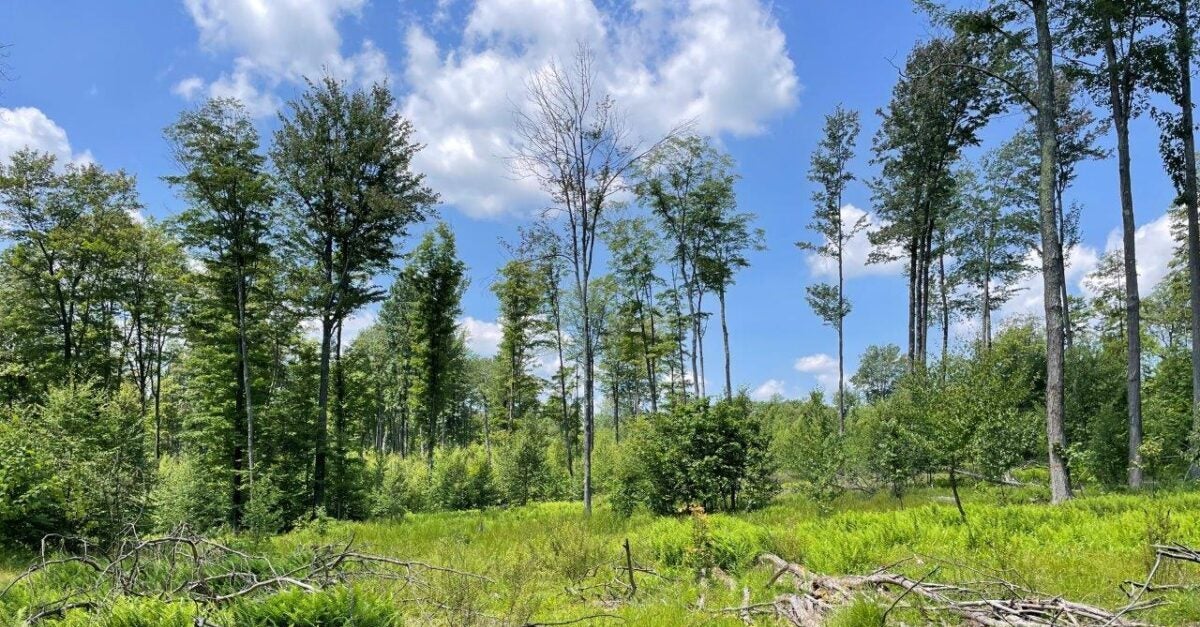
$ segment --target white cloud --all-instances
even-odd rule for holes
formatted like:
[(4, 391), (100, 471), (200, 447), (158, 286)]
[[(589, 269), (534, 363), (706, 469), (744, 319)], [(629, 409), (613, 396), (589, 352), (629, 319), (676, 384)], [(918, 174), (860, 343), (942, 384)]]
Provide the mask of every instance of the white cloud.
[(797, 371), (812, 376), (822, 387), (831, 388), (837, 386), (837, 379), (838, 361), (833, 357), (824, 353), (818, 353), (801, 357), (796, 360), (793, 367)]
[(73, 152), (66, 131), (37, 108), (29, 107), (20, 107), (12, 109), (0, 107), (0, 161), (7, 161), (11, 155), (24, 148), (29, 148), (51, 154), (58, 158), (60, 163), (89, 163), (93, 161), (92, 155), (87, 151), (80, 153)]
[[(1026, 267), (1032, 269), (1016, 285), (1014, 295), (997, 312), (995, 318), (998, 322), (1013, 316), (1044, 316), (1044, 301), (1043, 276), (1041, 270), (1041, 256), (1039, 251), (1030, 249), (1026, 254), (1024, 262)], [(1095, 248), (1085, 245), (1076, 245), (1067, 252), (1066, 282), (1071, 292), (1078, 292), (1084, 282), (1085, 277), (1098, 266), (1100, 254)]]
[[(1135, 249), (1137, 261), (1138, 285), (1139, 296), (1146, 297), (1168, 273), (1170, 264), (1176, 249), (1176, 242), (1171, 231), (1171, 217), (1169, 213), (1165, 213), (1152, 221), (1135, 229)], [(1122, 232), (1115, 228), (1108, 236), (1106, 244), (1106, 252), (1119, 251), (1123, 249)]]
[(205, 88), (205, 81), (201, 78), (197, 76), (191, 76), (178, 81), (172, 88), (172, 93), (186, 100), (192, 100)]
[(791, 396), (789, 392), (787, 384), (780, 380), (776, 379), (769, 379), (750, 392), (750, 396), (753, 400), (760, 401), (767, 401), (779, 397), (785, 398)]
[[(896, 276), (904, 273), (905, 263), (901, 258), (883, 263), (870, 264), (866, 263), (873, 248), (867, 235), (879, 227), (878, 217), (849, 203), (840, 209), (843, 228), (849, 230), (865, 219), (866, 228), (862, 229), (846, 242), (843, 252), (843, 269), (846, 279), (867, 276)], [(812, 277), (837, 279), (836, 259), (819, 255), (811, 251), (806, 254), (806, 262)]]
[(407, 56), (403, 74), (412, 91), (402, 106), (427, 146), (415, 163), (448, 202), (477, 217), (536, 208), (544, 198), (530, 181), (513, 180), (505, 164), (512, 140), (512, 107), (524, 100), (525, 79), (553, 59), (569, 58), (580, 40), (595, 50), (599, 86), (613, 95), (639, 135), (652, 136), (686, 120), (695, 120), (697, 130), (713, 135), (758, 133), (769, 119), (795, 105), (799, 88), (784, 36), (767, 8), (757, 0), (692, 0), (686, 3), (635, 2), (632, 14), (619, 18), (601, 11), (591, 0), (479, 0), (468, 15), (459, 46), (444, 51), (418, 26), (409, 27), (405, 37)]
[(271, 91), (282, 82), (297, 83), (305, 77), (316, 78), (326, 73), (344, 80), (366, 83), (387, 79), (388, 75), (386, 58), (370, 40), (364, 40), (358, 53), (348, 56), (342, 53), (342, 38), (337, 26), (344, 17), (358, 15), (366, 0), (185, 0), (186, 7), (199, 32), (201, 44), (211, 51), (229, 51), (236, 55), (232, 70), (207, 83), (198, 77), (190, 77), (176, 84), (172, 91), (188, 100), (205, 91), (212, 97), (236, 97), (243, 100), (253, 115), (265, 115), (277, 109), (277, 102)]
[(491, 322), (477, 319), (467, 315), (458, 321), (459, 327), (465, 332), (468, 349), (477, 355), (485, 357), (490, 357), (496, 355), (502, 336), (502, 326), (496, 322)]

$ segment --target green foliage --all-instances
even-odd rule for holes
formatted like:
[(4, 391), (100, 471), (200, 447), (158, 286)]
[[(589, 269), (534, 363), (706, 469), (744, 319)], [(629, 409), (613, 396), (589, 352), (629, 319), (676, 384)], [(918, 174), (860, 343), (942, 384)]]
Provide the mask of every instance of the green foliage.
[(752, 563), (767, 545), (767, 535), (762, 528), (726, 515), (708, 515), (699, 509), (686, 518), (662, 519), (647, 528), (643, 535), (648, 539), (655, 558), (668, 566), (698, 569), (718, 566), (728, 571), (740, 571)]
[(487, 458), (486, 453), (481, 445), (472, 445), (465, 447), (439, 449), (435, 458), (433, 471), (431, 477), (430, 501), (435, 507), (451, 510), (476, 509), (488, 507), (497, 504), (499, 495), (491, 464)]
[(838, 417), (836, 409), (827, 406), (819, 392), (814, 392), (805, 402), (790, 401), (779, 403), (776, 410), (772, 448), (781, 468), (797, 480), (806, 494), (826, 507), (845, 490), (842, 483), (846, 467), (846, 447), (844, 435), (838, 433)]
[(617, 500), (622, 510), (629, 511), (633, 505), (642, 504), (659, 513), (671, 513), (693, 504), (702, 505), (706, 511), (753, 509), (765, 505), (779, 489), (773, 477), (773, 461), (768, 451), (769, 437), (759, 419), (750, 410), (750, 401), (743, 395), (732, 400), (712, 403), (706, 399), (673, 404), (669, 411), (648, 417), (646, 427), (633, 435), (623, 461)]
[(17, 414), (0, 418), (0, 543), (9, 546), (16, 544), (32, 547), (46, 534), (63, 530), (67, 525), (67, 484), (59, 474), (51, 439), (38, 422)]
[(432, 509), (429, 492), (430, 480), (430, 472), (426, 461), (414, 456), (404, 457), (397, 455), (387, 455), (382, 461), (382, 475), (378, 484), (372, 495), (372, 516), (385, 519), (399, 518), (411, 512), (427, 511)]
[(334, 625), (350, 627), (397, 627), (404, 624), (388, 600), (369, 591), (355, 588), (335, 588), (311, 594), (302, 590), (291, 590), (251, 602), (240, 604), (231, 614), (232, 624), (250, 627), (326, 627)]
[(505, 503), (516, 505), (523, 505), (530, 501), (545, 499), (555, 494), (555, 474), (549, 463), (548, 454), (549, 440), (541, 423), (529, 420), (507, 437), (495, 438), (493, 443), (496, 459), (497, 483)]

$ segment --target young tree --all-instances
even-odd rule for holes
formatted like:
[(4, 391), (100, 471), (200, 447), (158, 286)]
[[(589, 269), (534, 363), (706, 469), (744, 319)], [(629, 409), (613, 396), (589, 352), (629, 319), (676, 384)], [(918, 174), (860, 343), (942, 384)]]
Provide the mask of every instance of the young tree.
[(627, 176), (648, 151), (635, 139), (611, 97), (596, 91), (596, 77), (593, 52), (581, 44), (570, 66), (556, 62), (531, 76), (527, 83), (528, 107), (515, 112), (518, 142), (510, 164), (518, 175), (534, 179), (551, 198), (554, 203), (549, 216), (558, 215), (563, 219), (566, 232), (566, 255), (571, 264), (576, 296), (583, 313), (583, 494), (585, 513), (590, 515), (592, 502), (591, 458), (594, 426), (595, 375), (595, 353), (590, 326), (591, 316), (590, 285), (596, 253), (597, 229), (613, 195), (624, 188)]
[(846, 187), (855, 177), (847, 168), (853, 156), (860, 127), (858, 111), (843, 109), (840, 105), (825, 117), (824, 136), (811, 157), (808, 178), (819, 187), (812, 194), (814, 209), (809, 228), (820, 236), (821, 244), (798, 242), (797, 246), (833, 260), (837, 269), (837, 282), (835, 286), (821, 283), (807, 286), (807, 301), (825, 324), (834, 327), (838, 335), (838, 401), (839, 433), (845, 432), (844, 321), (851, 309), (844, 292), (844, 260), (846, 244), (867, 227), (866, 214), (848, 225), (843, 214), (843, 198)]
[[(259, 136), (243, 106), (235, 100), (215, 99), (193, 111), (185, 112), (165, 133), (184, 174), (166, 177), (167, 182), (179, 188), (190, 206), (179, 216), (185, 244), (201, 259), (217, 290), (230, 287), (227, 300), (236, 325), (239, 401), (244, 414), (245, 450), (234, 448), (234, 468), (241, 468), (244, 462), (246, 489), (252, 493), (254, 473), (254, 408), (250, 359), (248, 353), (248, 311), (251, 292), (270, 250), (268, 239), (272, 230), (274, 191), (273, 184), (265, 169), (265, 159), (259, 152)], [(244, 498), (238, 494), (235, 498), (234, 521), (240, 520), (240, 506)]]
[(289, 214), (287, 242), (296, 260), (303, 304), (320, 322), (321, 337), (317, 435), (314, 472), (314, 508), (326, 502), (330, 366), (335, 332), (352, 312), (382, 296), (382, 290), (372, 283), (373, 276), (389, 267), (395, 257), (395, 241), (413, 223), (425, 218), (438, 196), (424, 185), (423, 176), (411, 170), (412, 159), (421, 146), (413, 141), (411, 123), (396, 113), (394, 97), (385, 86), (376, 84), (369, 91), (348, 91), (342, 83), (328, 77), (310, 84), (307, 91), (290, 104), (290, 116), (283, 118), (272, 153)]
[(466, 286), (466, 266), (457, 256), (454, 237), (446, 223), (439, 223), (408, 256), (403, 280), (411, 290), (409, 317), (410, 325), (412, 387), (409, 393), (410, 413), (423, 431), (425, 450), (429, 467), (433, 468), (435, 448), (462, 434), (456, 432), (452, 415), (455, 372), (464, 366), (456, 360), (462, 351), (457, 319), (461, 312), (461, 298)]
[(502, 336), (496, 360), (500, 366), (506, 429), (511, 432), (516, 428), (518, 420), (537, 409), (541, 381), (530, 372), (538, 349), (545, 343), (546, 321), (539, 315), (542, 311), (545, 292), (535, 264), (528, 259), (513, 259), (500, 268), (499, 278), (491, 287), (499, 302), (499, 322), (502, 328)]

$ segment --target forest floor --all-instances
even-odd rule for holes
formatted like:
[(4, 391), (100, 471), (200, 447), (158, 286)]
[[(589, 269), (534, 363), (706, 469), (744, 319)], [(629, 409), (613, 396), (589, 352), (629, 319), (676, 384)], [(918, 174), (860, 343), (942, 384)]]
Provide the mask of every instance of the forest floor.
[[(401, 520), (355, 523), (320, 521), (281, 536), (260, 539), (226, 538), (224, 542), (286, 561), (288, 555), (311, 554), (317, 544), (418, 562), (419, 579), (360, 578), (349, 587), (332, 586), (315, 593), (295, 588), (280, 593), (248, 595), (215, 606), (141, 598), (123, 599), (97, 616), (68, 609), (62, 624), (195, 626), (198, 615), (217, 625), (567, 624), (614, 625), (784, 624), (766, 612), (749, 615), (737, 608), (767, 603), (796, 587), (784, 576), (771, 581), (775, 569), (758, 563), (759, 555), (770, 552), (818, 574), (869, 574), (882, 567), (927, 582), (957, 583), (1003, 580), (1040, 594), (1118, 611), (1131, 600), (1120, 586), (1125, 581), (1143, 581), (1154, 561), (1153, 545), (1176, 543), (1200, 548), (1200, 492), (1085, 495), (1059, 507), (1047, 505), (1031, 490), (977, 486), (963, 490), (967, 523), (939, 487), (911, 491), (902, 501), (884, 494), (843, 496), (824, 512), (798, 494), (785, 494), (764, 510), (743, 515), (617, 516), (602, 506), (586, 521), (578, 503), (545, 503), (510, 509), (410, 515)], [(17, 624), (87, 574), (84, 569), (38, 574), (0, 598), (0, 624)], [(1163, 604), (1129, 617), (1152, 624), (1200, 624), (1200, 591), (1147, 592), (1145, 599), (1163, 599)], [(829, 625), (879, 625), (891, 601), (868, 591), (828, 614)], [(1172, 563), (1160, 567), (1155, 583), (1200, 583), (1200, 564)], [(931, 619), (914, 606), (915, 595), (891, 611), (890, 623), (922, 624)], [(21, 555), (0, 556), (0, 584), (13, 579), (23, 568)], [(425, 564), (452, 568), (460, 573), (422, 569)], [(631, 561), (636, 591), (628, 584)], [(59, 624), (57, 617), (39, 624)]]

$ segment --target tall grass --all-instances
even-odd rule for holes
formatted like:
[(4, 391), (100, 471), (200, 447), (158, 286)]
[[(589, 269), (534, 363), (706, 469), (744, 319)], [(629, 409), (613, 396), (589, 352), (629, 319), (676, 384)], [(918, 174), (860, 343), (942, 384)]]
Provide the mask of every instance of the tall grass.
[[(621, 518), (602, 506), (586, 521), (578, 503), (543, 503), (505, 510), (412, 514), (395, 521), (312, 525), (278, 537), (242, 541), (255, 550), (283, 557), (307, 546), (352, 541), (360, 551), (419, 560), (486, 575), (492, 584), (448, 576), (429, 580), (442, 607), (412, 602), (424, 592), (380, 580), (314, 594), (292, 591), (204, 610), (208, 618), (222, 626), (293, 624), (329, 625), (462, 624), (564, 620), (596, 614), (620, 616), (627, 625), (741, 624), (737, 614), (712, 611), (741, 603), (741, 586), (750, 586), (755, 601), (767, 600), (786, 588), (766, 589), (769, 573), (752, 562), (761, 551), (770, 551), (817, 571), (835, 574), (866, 573), (888, 563), (913, 576), (922, 576), (938, 563), (937, 581), (966, 581), (1000, 577), (1050, 595), (1117, 609), (1127, 601), (1118, 584), (1146, 577), (1152, 543), (1175, 542), (1200, 547), (1200, 493), (1112, 494), (1084, 497), (1058, 507), (1042, 504), (1038, 495), (979, 488), (965, 490), (966, 524), (940, 490), (917, 490), (901, 503), (884, 495), (842, 497), (827, 514), (799, 495), (786, 495), (764, 510), (744, 515), (654, 517), (643, 513)], [(95, 616), (78, 610), (60, 621), (70, 625), (188, 624), (203, 609), (185, 602), (125, 600)], [(74, 583), (70, 571), (42, 577), (0, 599), (0, 624), (19, 624), (26, 609), (51, 598)], [(1139, 617), (1158, 624), (1200, 622), (1200, 594), (1172, 593), (1167, 604)], [(881, 611), (873, 599), (861, 599), (831, 619), (838, 625), (874, 624)], [(636, 565), (637, 594), (630, 599), (622, 546), (628, 537)], [(1200, 569), (1175, 564), (1161, 573), (1162, 581), (1197, 581)], [(700, 581), (698, 571), (718, 565), (739, 581), (732, 589), (716, 580)], [(0, 578), (12, 578), (12, 568), (6, 568)], [(617, 623), (602, 617), (595, 624)]]

